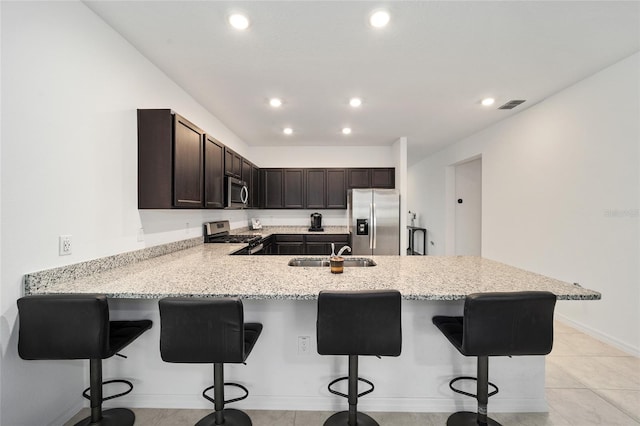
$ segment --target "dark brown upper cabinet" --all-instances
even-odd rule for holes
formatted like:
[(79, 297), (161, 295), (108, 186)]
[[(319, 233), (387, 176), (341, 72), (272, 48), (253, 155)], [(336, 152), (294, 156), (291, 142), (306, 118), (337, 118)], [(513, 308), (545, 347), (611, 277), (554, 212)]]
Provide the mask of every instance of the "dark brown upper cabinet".
[(243, 158), (238, 154), (234, 151), (225, 146), (225, 166), (224, 164), (225, 171), (225, 175), (234, 177), (241, 180), (242, 174), (242, 164)]
[(327, 207), (327, 169), (304, 169), (305, 191), (305, 208), (312, 209), (322, 209)]
[(261, 203), (264, 208), (269, 209), (276, 209), (284, 207), (283, 186), (283, 169), (272, 169), (261, 169), (261, 180), (262, 196)]
[(372, 168), (371, 171), (371, 188), (395, 188), (395, 168)]
[(261, 206), (260, 195), (261, 194), (260, 185), (261, 178), (260, 177), (260, 169), (256, 166), (252, 164), (251, 179), (250, 204), (250, 208), (258, 208)]
[(346, 183), (346, 169), (327, 169), (327, 202), (326, 207), (329, 209), (347, 209)]
[(143, 209), (198, 208), (203, 207), (204, 182), (203, 166), (204, 162), (204, 132), (192, 123), (168, 109), (139, 109), (137, 113), (138, 123), (138, 208)]
[(395, 188), (395, 168), (349, 168), (347, 171), (347, 189), (356, 188)]
[(347, 171), (347, 188), (370, 188), (371, 182), (370, 177), (371, 173), (369, 168), (348, 168)]
[(284, 170), (284, 174), (283, 178), (284, 182), (284, 208), (304, 208), (304, 169), (296, 169), (288, 168)]
[(224, 145), (210, 136), (205, 134), (204, 163), (205, 204), (205, 208), (225, 208), (224, 197)]

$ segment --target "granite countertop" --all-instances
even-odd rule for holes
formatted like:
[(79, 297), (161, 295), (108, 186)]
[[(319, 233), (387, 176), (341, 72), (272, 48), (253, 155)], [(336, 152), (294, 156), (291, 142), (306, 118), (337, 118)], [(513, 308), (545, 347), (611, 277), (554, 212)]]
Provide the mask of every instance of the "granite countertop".
[[(124, 254), (136, 259), (125, 263), (119, 261), (121, 255), (25, 275), (25, 294), (75, 293), (100, 293), (115, 298), (160, 298), (170, 296), (237, 296), (247, 299), (315, 299), (320, 291), (329, 289), (346, 290), (398, 289), (405, 299), (424, 300), (457, 300), (476, 292), (538, 290), (547, 290), (566, 300), (600, 300), (600, 293), (484, 258), (469, 256), (370, 256), (378, 265), (373, 267), (345, 267), (343, 274), (331, 274), (329, 267), (291, 267), (286, 264), (293, 256), (228, 256), (232, 252), (242, 248), (244, 244), (202, 244), (193, 238), (189, 248), (180, 247), (175, 251), (149, 258)], [(263, 233), (292, 233), (288, 226), (286, 232), (275, 228), (264, 229)]]
[(247, 227), (235, 229), (231, 231), (231, 234), (249, 234), (260, 235), (264, 238), (274, 234), (301, 234), (320, 235), (349, 234), (348, 228), (343, 226), (323, 226), (323, 231), (309, 231), (309, 226), (263, 226), (263, 229), (253, 230)]

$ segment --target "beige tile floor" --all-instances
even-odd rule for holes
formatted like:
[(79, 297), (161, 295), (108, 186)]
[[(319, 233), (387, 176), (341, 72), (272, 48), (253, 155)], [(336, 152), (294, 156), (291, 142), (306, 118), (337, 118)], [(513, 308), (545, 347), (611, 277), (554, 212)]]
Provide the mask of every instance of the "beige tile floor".
[[(520, 413), (516, 414), (496, 413), (490, 415), (505, 426), (616, 426), (640, 426), (640, 358), (631, 356), (561, 323), (556, 321), (554, 349), (546, 359), (546, 390), (550, 413)], [(275, 411), (247, 410), (255, 426), (321, 426), (326, 418), (333, 413), (312, 411)], [(201, 418), (210, 413), (208, 410), (156, 409), (134, 409), (137, 426), (170, 426), (193, 425)], [(428, 426), (445, 425), (449, 413), (376, 413), (368, 413), (383, 426)], [(83, 417), (88, 415), (88, 409), (83, 409), (64, 425), (72, 426)]]

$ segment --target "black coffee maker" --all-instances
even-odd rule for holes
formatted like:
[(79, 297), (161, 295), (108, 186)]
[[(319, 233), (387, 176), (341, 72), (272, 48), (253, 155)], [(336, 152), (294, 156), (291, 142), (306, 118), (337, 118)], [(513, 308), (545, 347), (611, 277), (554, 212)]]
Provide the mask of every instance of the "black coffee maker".
[(315, 212), (317, 213), (313, 213), (310, 215), (311, 221), (311, 226), (308, 231), (318, 232), (323, 231), (322, 224), (322, 214)]

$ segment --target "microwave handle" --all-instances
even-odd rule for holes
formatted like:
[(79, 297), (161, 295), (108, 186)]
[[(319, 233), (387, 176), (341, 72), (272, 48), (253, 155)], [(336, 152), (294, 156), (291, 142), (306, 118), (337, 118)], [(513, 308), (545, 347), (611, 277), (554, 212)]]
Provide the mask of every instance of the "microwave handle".
[(243, 204), (247, 204), (248, 200), (249, 193), (248, 192), (248, 188), (246, 185), (242, 187), (240, 195), (241, 200)]

